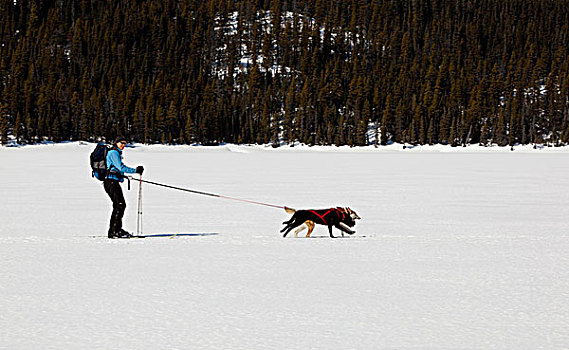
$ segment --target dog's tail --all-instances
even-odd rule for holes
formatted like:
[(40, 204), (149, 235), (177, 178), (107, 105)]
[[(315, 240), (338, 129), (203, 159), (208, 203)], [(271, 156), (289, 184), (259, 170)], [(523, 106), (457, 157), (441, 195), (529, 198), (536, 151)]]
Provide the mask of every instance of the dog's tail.
[[(283, 223), (284, 225), (288, 225), (294, 222), (296, 218), (295, 215), (293, 215), (288, 221), (284, 221)], [(285, 206), (284, 208), (286, 212), (290, 214), (295, 214), (296, 212), (296, 210)], [(286, 227), (281, 231), (282, 233), (286, 228)]]
[(292, 214), (293, 214), (297, 211), (295, 209), (291, 208), (285, 206), (284, 209), (287, 213)]

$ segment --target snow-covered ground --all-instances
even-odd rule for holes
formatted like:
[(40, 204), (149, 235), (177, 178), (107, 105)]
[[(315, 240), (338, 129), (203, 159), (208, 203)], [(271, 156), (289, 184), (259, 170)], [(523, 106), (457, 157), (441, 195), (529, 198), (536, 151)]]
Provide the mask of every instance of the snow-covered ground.
[[(318, 226), (310, 239), (281, 236), (281, 222), (291, 217), (282, 210), (145, 185), (143, 189), (144, 233), (180, 232), (179, 236), (126, 240), (105, 239), (111, 204), (100, 183), (91, 178), (88, 157), (95, 145), (73, 143), (0, 149), (0, 349), (532, 349), (569, 349), (569, 151), (565, 149), (498, 149), (438, 147), (361, 149), (288, 147), (279, 149), (241, 146), (199, 147), (142, 146), (125, 149), (125, 164), (146, 166), (145, 179), (187, 188), (297, 208), (353, 207), (361, 217), (354, 236), (330, 240), (326, 228)], [(129, 192), (123, 184), (127, 200), (126, 229), (136, 230), (137, 182)]]

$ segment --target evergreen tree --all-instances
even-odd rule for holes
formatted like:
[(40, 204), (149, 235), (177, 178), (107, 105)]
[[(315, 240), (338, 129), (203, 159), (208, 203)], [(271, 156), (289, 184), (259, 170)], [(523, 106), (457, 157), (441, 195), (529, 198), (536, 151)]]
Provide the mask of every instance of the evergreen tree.
[(3, 121), (5, 133), (11, 132), (21, 143), (45, 140), (95, 140), (122, 132), (135, 141), (174, 143), (265, 142), (276, 141), (280, 136), (288, 143), (367, 145), (367, 130), (372, 122), (381, 134), (379, 142), (511, 144), (537, 142), (556, 144), (569, 143), (569, 40), (569, 7), (562, 2), (546, 0), (466, 3), (437, 0), (392, 1), (348, 0), (285, 1), (279, 0), (210, 0), (185, 2), (138, 0), (124, 0), (102, 4), (90, 1), (71, 1), (66, 7), (60, 2), (21, 0), (0, 4), (0, 100), (9, 119)]
[(6, 105), (0, 102), (0, 134), (1, 144), (4, 145), (7, 143), (7, 139), (8, 135), (9, 127), (8, 115)]

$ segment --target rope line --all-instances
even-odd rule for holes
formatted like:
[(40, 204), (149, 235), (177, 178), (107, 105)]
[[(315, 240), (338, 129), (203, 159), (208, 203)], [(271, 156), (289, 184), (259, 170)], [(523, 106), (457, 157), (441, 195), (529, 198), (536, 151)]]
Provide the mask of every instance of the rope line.
[(211, 193), (189, 189), (169, 185), (155, 182), (146, 180), (139, 179), (128, 176), (124, 176), (141, 183), (146, 183), (167, 188), (188, 192), (196, 194), (202, 195), (224, 199), (237, 201), (266, 206), (275, 208), (284, 209), (289, 209), (285, 206), (282, 206), (250, 200), (233, 197), (227, 196)]

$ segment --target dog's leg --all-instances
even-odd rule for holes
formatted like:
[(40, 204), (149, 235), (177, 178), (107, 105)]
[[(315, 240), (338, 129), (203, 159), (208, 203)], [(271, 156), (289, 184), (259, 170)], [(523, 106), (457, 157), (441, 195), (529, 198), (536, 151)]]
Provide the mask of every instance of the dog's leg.
[(328, 225), (329, 233), (331, 238), (335, 238), (337, 237), (333, 236), (332, 231), (332, 225)]
[[(282, 233), (286, 231), (286, 230), (290, 230), (291, 224), (289, 223), (290, 224), (286, 224), (286, 226), (282, 229), (279, 231)], [(286, 237), (286, 232), (285, 235)]]
[(315, 227), (315, 226), (314, 222), (310, 221), (307, 221), (305, 222), (308, 228), (308, 231), (306, 235), (306, 238), (309, 238), (311, 234)]
[(294, 226), (291, 224), (290, 224), (286, 226), (280, 231), (281, 233), (284, 232), (283, 238), (284, 237), (288, 236), (286, 235), (296, 226)]
[(301, 225), (304, 222), (298, 222), (300, 221), (296, 220), (295, 221), (291, 223), (287, 226), (281, 230), (281, 232), (286, 231), (283, 236), (284, 237), (286, 237), (289, 232), (293, 229)]
[(293, 222), (295, 218), (293, 216), (290, 220), (286, 221), (285, 221), (281, 224), (287, 225)]
[[(284, 221), (283, 224), (286, 225), (294, 225), (294, 222), (298, 220), (298, 214), (295, 212), (292, 216), (288, 221)], [(295, 226), (297, 226), (296, 224)]]
[(351, 230), (343, 225), (342, 223), (338, 223), (340, 224), (336, 224), (335, 227), (339, 229), (342, 233), (342, 236), (344, 236), (344, 232), (349, 234), (352, 235), (356, 232), (352, 230)]
[[(303, 225), (301, 226), (296, 230), (295, 230), (294, 234), (295, 238), (299, 235), (297, 234), (302, 231), (306, 228), (308, 227), (305, 225)], [(305, 223), (306, 225), (306, 222)]]
[(286, 227), (282, 230), (280, 231), (282, 232), (286, 230), (287, 231), (283, 234), (283, 238), (287, 236), (287, 234), (291, 231), (293, 227), (288, 226)]
[[(292, 216), (288, 221), (284, 221), (283, 223), (285, 226), (280, 232), (282, 233), (288, 229), (292, 226), (297, 226), (293, 224), (295, 222), (297, 218), (296, 214)], [(286, 237), (286, 234), (285, 235)]]

